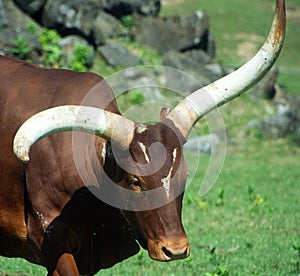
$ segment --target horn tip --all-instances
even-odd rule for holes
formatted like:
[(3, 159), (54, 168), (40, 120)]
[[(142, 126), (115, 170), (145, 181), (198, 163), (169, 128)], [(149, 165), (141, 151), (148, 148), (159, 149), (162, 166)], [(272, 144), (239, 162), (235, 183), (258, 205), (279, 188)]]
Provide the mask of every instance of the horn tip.
[(27, 147), (22, 143), (20, 142), (16, 142), (14, 146), (14, 152), (16, 156), (21, 162), (25, 163), (29, 162), (30, 158), (29, 157), (29, 151)]

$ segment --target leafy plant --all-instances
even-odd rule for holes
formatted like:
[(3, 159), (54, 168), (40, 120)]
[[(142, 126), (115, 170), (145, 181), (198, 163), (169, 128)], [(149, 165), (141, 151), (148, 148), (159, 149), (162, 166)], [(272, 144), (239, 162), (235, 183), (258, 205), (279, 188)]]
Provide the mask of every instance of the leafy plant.
[(20, 59), (25, 59), (26, 54), (33, 50), (35, 46), (28, 44), (29, 40), (24, 38), (22, 35), (18, 35), (17, 39), (13, 41), (12, 42), (12, 43), (14, 47), (10, 49), (10, 52), (15, 55)]
[(251, 212), (255, 212), (258, 211), (259, 206), (261, 206), (266, 203), (264, 202), (266, 201), (265, 198), (260, 195), (256, 193), (253, 187), (249, 186), (248, 189), (248, 195), (250, 203), (249, 207), (249, 211)]
[(206, 210), (210, 208), (210, 204), (207, 200), (206, 198), (201, 199), (199, 196), (195, 195), (186, 195), (184, 199), (184, 204), (187, 204), (192, 206), (198, 209), (202, 210)]
[(50, 30), (46, 29), (42, 34), (39, 39), (39, 40), (41, 44), (44, 55), (43, 60), (46, 66), (51, 67), (58, 67), (62, 65), (62, 61), (63, 53), (58, 44), (61, 39), (61, 37), (56, 30)]
[(133, 28), (134, 24), (134, 19), (132, 15), (125, 15), (127, 16), (123, 16), (121, 19), (121, 23), (127, 28), (129, 29), (127, 30), (131, 30)]
[(132, 15), (126, 15), (121, 18), (121, 22), (127, 29), (129, 37), (132, 38), (133, 34), (132, 35), (132, 30), (134, 26), (134, 19)]
[(37, 26), (36, 23), (32, 22), (27, 25), (27, 29), (31, 34), (35, 34), (37, 30)]
[(69, 67), (70, 69), (75, 71), (84, 72), (88, 70), (89, 60), (90, 59), (92, 55), (92, 51), (88, 46), (78, 43), (77, 42), (74, 46), (74, 51)]
[(135, 91), (129, 94), (129, 100), (132, 106), (133, 105), (137, 105), (145, 101), (144, 94), (143, 96), (143, 91), (137, 91), (139, 90)]

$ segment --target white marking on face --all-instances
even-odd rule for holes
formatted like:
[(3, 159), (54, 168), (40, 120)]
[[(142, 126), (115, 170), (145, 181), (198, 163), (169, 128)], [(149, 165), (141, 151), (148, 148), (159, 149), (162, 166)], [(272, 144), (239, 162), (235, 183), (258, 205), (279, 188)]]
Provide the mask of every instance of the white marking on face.
[(138, 126), (137, 129), (137, 133), (140, 134), (141, 134), (147, 130), (147, 125), (142, 124)]
[(165, 178), (161, 179), (162, 184), (163, 182), (163, 187), (164, 187), (167, 194), (168, 199), (169, 197), (170, 187), (171, 175), (173, 168), (172, 166), (171, 168), (168, 175)]
[(138, 142), (138, 143), (144, 154), (145, 159), (147, 163), (150, 163), (150, 160), (148, 155), (147, 154), (145, 145), (141, 142)]
[(177, 156), (177, 148), (175, 148), (173, 152), (173, 165), (175, 161)]
[[(170, 193), (170, 187), (171, 177), (173, 169), (173, 166), (170, 169), (170, 170), (167, 176), (168, 177), (166, 177), (162, 179), (161, 180), (162, 183), (164, 188), (165, 188), (166, 194), (167, 192), (167, 196), (169, 199)], [(173, 152), (173, 165), (174, 163), (175, 162), (177, 155), (177, 149), (175, 148)]]

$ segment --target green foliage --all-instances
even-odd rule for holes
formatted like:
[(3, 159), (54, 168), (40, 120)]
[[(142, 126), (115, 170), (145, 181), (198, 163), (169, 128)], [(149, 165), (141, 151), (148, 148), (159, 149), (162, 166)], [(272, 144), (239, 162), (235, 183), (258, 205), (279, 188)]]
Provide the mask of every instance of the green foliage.
[(136, 91), (131, 92), (129, 95), (129, 100), (131, 105), (137, 105), (144, 102), (145, 100), (143, 93), (143, 91), (136, 90)]
[(74, 46), (74, 51), (69, 67), (72, 70), (82, 72), (88, 71), (89, 59), (91, 58), (92, 54), (92, 52), (90, 48), (86, 45), (78, 43), (77, 42)]
[(145, 101), (144, 92), (141, 90), (133, 90), (124, 94), (120, 94), (122, 95), (118, 97), (117, 100), (120, 110), (124, 111), (123, 112), (136, 105), (138, 105), (144, 102)]
[(245, 135), (246, 135), (248, 139), (259, 140), (260, 140), (264, 139), (264, 135), (262, 130), (260, 126), (255, 126), (251, 127), (248, 127), (245, 131)]
[(43, 33), (41, 35), (39, 40), (42, 45), (51, 45), (56, 44), (56, 45), (60, 42), (61, 38), (61, 37), (57, 31), (53, 29), (45, 29)]
[(13, 48), (10, 49), (10, 52), (16, 56), (20, 59), (25, 59), (27, 53), (28, 53), (34, 49), (34, 46), (29, 44), (28, 45), (29, 40), (24, 38), (22, 35), (18, 35), (17, 39), (13, 41), (12, 40)]
[(121, 18), (121, 23), (127, 28), (128, 36), (131, 42), (133, 39), (133, 35), (132, 31), (134, 26), (134, 19), (132, 15), (126, 15)]
[(250, 213), (257, 213), (261, 211), (268, 212), (273, 212), (273, 208), (270, 205), (266, 198), (255, 192), (255, 190), (253, 187), (249, 186), (248, 189), (249, 206), (248, 208)]
[(264, 204), (265, 200), (261, 195), (257, 194), (253, 188), (254, 187), (248, 187), (248, 197), (251, 205), (250, 205), (249, 209), (252, 210)]
[(127, 16), (124, 16), (121, 18), (121, 22), (124, 26), (130, 30), (134, 25), (134, 19), (132, 15), (125, 15)]
[(39, 39), (40, 42), (42, 47), (43, 53), (43, 61), (47, 67), (58, 67), (62, 66), (62, 61), (63, 53), (58, 43), (60, 42), (61, 38), (61, 37), (56, 30), (54, 30), (46, 29), (41, 35)]
[(189, 194), (185, 196), (184, 201), (184, 205), (189, 205), (194, 207), (196, 211), (197, 210), (201, 210), (203, 211), (209, 209), (211, 204), (207, 200), (207, 198), (201, 198), (197, 195), (191, 195)]
[(230, 275), (228, 270), (227, 269), (223, 267), (219, 267), (216, 272), (212, 273), (208, 273), (208, 272), (204, 275), (208, 276), (228, 276)]
[(36, 34), (37, 30), (37, 26), (36, 23), (32, 22), (28, 24), (27, 29), (31, 34)]

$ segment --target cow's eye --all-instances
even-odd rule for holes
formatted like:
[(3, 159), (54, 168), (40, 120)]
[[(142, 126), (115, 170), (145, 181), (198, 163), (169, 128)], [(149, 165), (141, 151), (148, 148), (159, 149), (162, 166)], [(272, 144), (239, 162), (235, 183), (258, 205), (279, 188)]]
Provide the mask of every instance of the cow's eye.
[(142, 188), (140, 180), (138, 178), (134, 177), (135, 178), (130, 179), (130, 183), (129, 184), (131, 189), (135, 191), (142, 191)]

